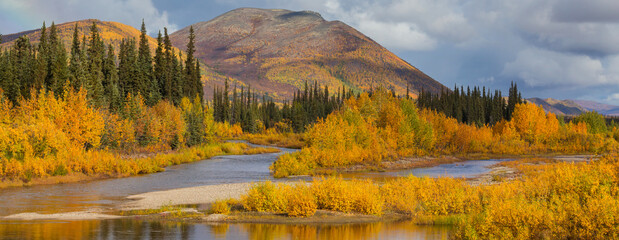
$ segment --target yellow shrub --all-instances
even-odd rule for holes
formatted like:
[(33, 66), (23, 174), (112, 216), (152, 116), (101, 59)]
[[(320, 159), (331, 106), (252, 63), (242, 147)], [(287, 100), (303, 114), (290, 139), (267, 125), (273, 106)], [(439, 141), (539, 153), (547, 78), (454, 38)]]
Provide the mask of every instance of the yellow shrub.
[(223, 201), (219, 200), (217, 201), (216, 201), (212, 204), (209, 212), (212, 214), (229, 214), (230, 212), (230, 206), (229, 206), (227, 201)]
[(280, 185), (274, 184), (269, 181), (258, 183), (254, 184), (250, 189), (247, 194), (243, 196), (241, 201), (245, 209), (250, 211), (269, 212), (283, 212), (287, 211), (287, 198), (286, 194), (290, 187), (286, 185)]
[(288, 216), (297, 217), (306, 217), (313, 216), (316, 211), (317, 207), (316, 200), (310, 188), (303, 183), (297, 183), (293, 188), (292, 186), (291, 192), (287, 194), (287, 212)]

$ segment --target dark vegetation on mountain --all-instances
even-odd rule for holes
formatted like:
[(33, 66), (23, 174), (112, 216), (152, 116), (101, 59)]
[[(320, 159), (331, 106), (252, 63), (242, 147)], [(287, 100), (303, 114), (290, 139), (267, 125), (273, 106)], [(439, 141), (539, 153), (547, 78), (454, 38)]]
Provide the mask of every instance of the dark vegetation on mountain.
[[(409, 85), (411, 92), (414, 97), (422, 88), (435, 93), (440, 92), (442, 85), (361, 33), (340, 21), (326, 21), (318, 13), (306, 11), (296, 12), (285, 10), (275, 10), (243, 8), (231, 11), (207, 22), (200, 22), (192, 25), (196, 35), (196, 56), (216, 72), (226, 75), (231, 81), (240, 86), (250, 86), (257, 92), (265, 93), (278, 100), (291, 99), (296, 90), (302, 90), (306, 81), (310, 83), (317, 81), (319, 85), (335, 90), (344, 87), (351, 89), (357, 93), (381, 87), (395, 91), (398, 95), (403, 95)], [(189, 26), (170, 35), (173, 45), (181, 49), (186, 46)], [(223, 82), (206, 81), (207, 94), (214, 85), (223, 87)]]

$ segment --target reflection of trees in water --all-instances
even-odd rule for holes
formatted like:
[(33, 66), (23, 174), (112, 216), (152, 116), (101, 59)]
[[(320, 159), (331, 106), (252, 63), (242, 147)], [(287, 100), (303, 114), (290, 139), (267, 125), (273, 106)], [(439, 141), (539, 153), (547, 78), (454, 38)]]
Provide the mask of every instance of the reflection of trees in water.
[(304, 225), (282, 224), (195, 224), (172, 221), (147, 221), (136, 219), (118, 219), (120, 220), (90, 221), (75, 221), (61, 222), (57, 221), (27, 222), (6, 222), (0, 223), (0, 238), (39, 239), (224, 239), (228, 238), (239, 239), (340, 239), (444, 239), (448, 238), (449, 227), (423, 226), (416, 225), (411, 222), (387, 223), (330, 224), (308, 224)]

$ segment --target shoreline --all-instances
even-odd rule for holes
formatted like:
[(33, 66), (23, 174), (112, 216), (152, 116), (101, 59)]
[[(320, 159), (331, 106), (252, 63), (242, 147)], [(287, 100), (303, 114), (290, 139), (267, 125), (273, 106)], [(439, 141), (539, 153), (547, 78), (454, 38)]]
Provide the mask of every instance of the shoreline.
[[(144, 210), (153, 210), (173, 206), (198, 205), (189, 208), (189, 212), (199, 214), (187, 219), (181, 217), (173, 218), (173, 220), (187, 220), (199, 222), (244, 223), (346, 223), (392, 221), (402, 220), (408, 217), (396, 214), (386, 214), (382, 216), (377, 216), (357, 214), (350, 214), (320, 210), (316, 216), (305, 218), (289, 217), (281, 214), (249, 212), (235, 212), (229, 215), (207, 214), (200, 212), (207, 205), (219, 200), (238, 199), (250, 189), (254, 182), (247, 182), (243, 183), (235, 183), (200, 186), (149, 192), (127, 196), (124, 201), (118, 204), (113, 211), (106, 211), (95, 209), (85, 211), (47, 214), (32, 213), (28, 212), (9, 215), (0, 218), (2, 220), (99, 220), (137, 217), (142, 218), (163, 219), (167, 212), (145, 215), (115, 215), (121, 212), (126, 212)], [(510, 181), (516, 178), (518, 174), (516, 169), (497, 164), (490, 167), (490, 171), (468, 180), (471, 185), (481, 185), (492, 184), (504, 181)], [(559, 161), (569, 161), (573, 162), (586, 161), (595, 156), (589, 155), (558, 155), (550, 158)], [(501, 176), (500, 181), (494, 178), (498, 175)], [(286, 182), (295, 183), (294, 179)]]

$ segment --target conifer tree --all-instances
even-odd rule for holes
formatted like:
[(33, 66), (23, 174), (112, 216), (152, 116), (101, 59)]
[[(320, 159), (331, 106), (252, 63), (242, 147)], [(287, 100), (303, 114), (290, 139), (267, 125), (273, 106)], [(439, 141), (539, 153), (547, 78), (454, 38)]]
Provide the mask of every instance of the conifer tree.
[[(16, 79), (15, 74), (15, 70), (14, 66), (15, 62), (14, 52), (12, 55), (8, 50), (4, 50), (1, 56), (0, 63), (0, 86), (3, 90), (6, 97), (15, 105), (16, 105), (21, 95), (20, 92), (20, 82)], [(14, 51), (13, 49), (9, 51)]]
[(195, 75), (193, 81), (193, 87), (195, 90), (195, 95), (199, 95), (198, 96), (201, 102), (203, 102), (204, 92), (202, 83), (201, 79), (201, 75), (199, 66), (199, 62), (196, 58), (195, 65)]
[(73, 34), (73, 38), (71, 48), (71, 56), (68, 69), (69, 75), (69, 82), (72, 87), (76, 90), (83, 86), (84, 81), (85, 77), (85, 72), (83, 64), (82, 66), (83, 59), (80, 58), (83, 56), (79, 36), (78, 24), (76, 22)]
[(154, 61), (154, 67), (153, 72), (155, 80), (157, 87), (160, 92), (162, 99), (168, 99), (169, 94), (168, 89), (166, 85), (167, 80), (166, 79), (167, 75), (166, 71), (168, 71), (168, 64), (166, 61), (166, 57), (164, 51), (163, 39), (162, 36), (161, 31), (159, 31), (157, 39), (157, 47), (155, 52)]
[(129, 94), (135, 96), (139, 93), (137, 79), (137, 70), (138, 66), (137, 61), (137, 56), (135, 44), (135, 39), (128, 39), (121, 41), (119, 56), (119, 65), (118, 69), (119, 83), (119, 89), (123, 97)]
[(145, 98), (148, 105), (153, 105), (159, 100), (160, 96), (158, 89), (156, 89), (157, 84), (154, 81), (153, 73), (152, 58), (148, 41), (146, 34), (146, 30), (145, 26), (144, 21), (142, 21), (141, 32), (139, 43), (138, 52), (138, 70), (137, 81), (139, 93)]
[(118, 73), (116, 65), (116, 59), (113, 46), (109, 43), (106, 57), (104, 63), (103, 70), (104, 78), (103, 85), (109, 104), (109, 109), (113, 111), (118, 111), (122, 107), (122, 103), (124, 98), (121, 93), (119, 89), (119, 84)]
[(40, 31), (40, 35), (37, 53), (36, 58), (36, 72), (33, 86), (37, 91), (41, 89), (45, 84), (45, 82), (48, 77), (48, 73), (50, 60), (49, 53), (49, 47), (47, 33), (47, 29), (44, 21)]
[(53, 21), (50, 30), (50, 41), (49, 39), (51, 58), (51, 65), (50, 77), (46, 83), (47, 89), (49, 91), (54, 91), (57, 97), (62, 95), (69, 76), (68, 77), (67, 58), (67, 54), (63, 42), (59, 39), (56, 26)]
[(95, 21), (90, 28), (90, 40), (88, 46), (87, 54), (88, 62), (88, 76), (89, 76), (86, 87), (89, 98), (94, 106), (99, 107), (106, 105), (106, 101), (102, 82), (104, 77), (103, 72), (103, 62), (105, 50), (104, 44), (100, 37), (98, 28)]
[(188, 39), (189, 39), (186, 50), (185, 69), (185, 74), (184, 91), (184, 95), (191, 98), (195, 97), (196, 91), (194, 84), (196, 73), (195, 65), (194, 61), (195, 45), (194, 46), (195, 36), (193, 26), (190, 26), (189, 34)]
[(173, 87), (179, 88), (173, 85), (174, 78), (176, 67), (177, 69), (178, 62), (172, 50), (171, 42), (168, 35), (167, 28), (164, 28), (164, 32), (163, 43), (165, 54), (163, 61), (165, 65), (164, 67), (165, 71), (163, 73), (163, 77), (164, 81), (162, 87), (162, 92), (165, 93), (163, 97), (173, 102), (179, 102), (175, 98), (177, 91), (173, 91)]
[(15, 79), (19, 82), (20, 91), (20, 95), (28, 99), (30, 96), (30, 90), (34, 85), (35, 72), (33, 67), (36, 63), (35, 55), (34, 52), (35, 52), (29, 40), (26, 36), (20, 36), (16, 41), (14, 49), (14, 60), (13, 64), (14, 70), (14, 75)]

